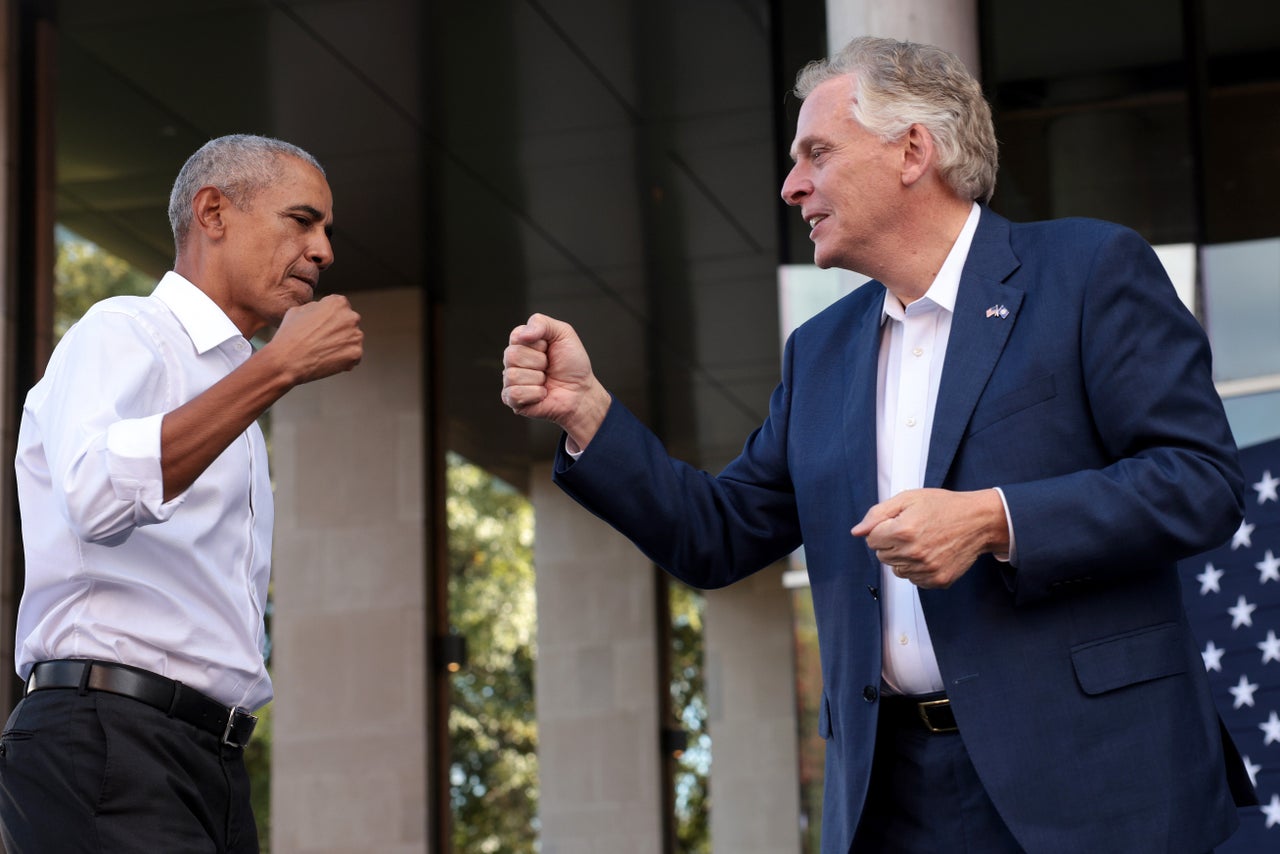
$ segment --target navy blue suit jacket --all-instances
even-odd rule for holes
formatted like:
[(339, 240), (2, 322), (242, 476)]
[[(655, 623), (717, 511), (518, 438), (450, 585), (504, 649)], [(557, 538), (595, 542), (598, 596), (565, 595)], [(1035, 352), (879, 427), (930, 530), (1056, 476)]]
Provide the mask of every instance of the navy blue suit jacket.
[[(931, 636), (962, 737), (989, 795), (1023, 847), (1032, 852), (1206, 851), (1229, 835), (1237, 824), (1235, 803), (1253, 796), (1237, 753), (1219, 723), (1181, 601), (1176, 560), (1224, 542), (1243, 518), (1243, 481), (1233, 440), (1212, 382), (1207, 341), (1198, 323), (1180, 303), (1154, 253), (1134, 231), (1084, 219), (1015, 225), (984, 208), (962, 276), (934, 420), (924, 485), (959, 490), (1003, 487), (1016, 539), (1016, 567), (984, 555), (952, 588), (920, 593)], [(789, 339), (767, 419), (728, 468), (715, 477), (669, 458), (659, 441), (616, 401), (585, 455), (558, 458), (555, 479), (575, 499), (633, 540), (653, 561), (692, 585), (711, 589), (732, 583), (804, 545), (817, 617), (824, 684), (820, 728), (827, 745), (822, 851), (847, 854), (868, 785), (881, 674), (879, 565), (872, 550), (848, 531), (877, 500), (875, 413), (883, 286), (872, 281), (803, 325)]]

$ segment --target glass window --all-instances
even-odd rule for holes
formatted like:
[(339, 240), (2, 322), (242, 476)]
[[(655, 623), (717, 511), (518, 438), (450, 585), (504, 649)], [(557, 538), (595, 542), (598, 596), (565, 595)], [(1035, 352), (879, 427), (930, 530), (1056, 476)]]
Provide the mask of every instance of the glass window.
[(454, 453), (448, 456), (446, 505), (449, 561), (449, 613), (454, 633), (466, 639), (466, 663), (455, 662), (449, 718), (452, 839), (454, 851), (529, 854), (538, 850), (538, 781), (537, 730), (534, 701), (534, 672), (536, 652), (536, 606), (533, 558), (534, 517), (532, 503), (515, 489)]

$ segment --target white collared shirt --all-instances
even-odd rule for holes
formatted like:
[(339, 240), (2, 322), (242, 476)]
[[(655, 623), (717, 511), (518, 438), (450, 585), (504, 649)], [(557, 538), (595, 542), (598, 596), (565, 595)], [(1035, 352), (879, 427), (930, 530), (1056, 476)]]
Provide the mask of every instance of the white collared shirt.
[[(903, 491), (922, 487), (938, 392), (960, 280), (981, 211), (976, 203), (939, 272), (924, 296), (905, 307), (892, 293), (885, 291), (878, 370), (877, 458), (879, 501), (883, 501)], [(918, 695), (941, 691), (943, 683), (916, 587), (881, 564), (882, 674), (885, 683), (893, 693)]]
[(15, 664), (24, 680), (35, 662), (63, 658), (95, 658), (137, 666), (183, 682), (227, 704), (254, 710), (272, 699), (272, 687), (264, 665), (264, 622), (272, 542), (273, 504), (264, 439), (256, 424), (234, 441), (184, 493), (165, 503), (160, 462), (160, 429), (163, 416), (203, 392), (250, 358), (252, 347), (214, 302), (189, 281), (170, 271), (148, 297), (115, 297), (96, 304), (66, 335), (55, 350), (44, 377), (29, 391), (22, 415), (15, 463), (26, 558), (26, 584), (18, 613)]

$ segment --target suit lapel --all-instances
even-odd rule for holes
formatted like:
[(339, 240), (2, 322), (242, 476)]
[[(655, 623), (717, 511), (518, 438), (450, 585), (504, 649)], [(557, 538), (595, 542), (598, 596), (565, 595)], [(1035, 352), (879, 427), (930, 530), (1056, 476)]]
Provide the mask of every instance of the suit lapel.
[(851, 472), (854, 506), (860, 514), (878, 501), (876, 431), (878, 367), (884, 288), (877, 281), (861, 286), (877, 288), (878, 296), (868, 300), (860, 316), (856, 317), (846, 345), (844, 396), (842, 416), (847, 471)]
[(924, 484), (927, 488), (942, 486), (978, 400), (989, 379), (1016, 322), (1023, 297), (1022, 290), (1003, 283), (1020, 264), (1009, 245), (1009, 222), (984, 208), (961, 278), (935, 410)]

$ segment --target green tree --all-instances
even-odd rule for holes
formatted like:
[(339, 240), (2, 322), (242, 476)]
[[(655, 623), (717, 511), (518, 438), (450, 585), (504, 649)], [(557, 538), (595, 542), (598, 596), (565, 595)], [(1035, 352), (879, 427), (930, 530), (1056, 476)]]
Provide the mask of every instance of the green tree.
[(454, 851), (481, 854), (533, 854), (537, 849), (538, 762), (534, 693), (535, 628), (536, 618), (533, 559), (533, 512), (531, 504), (511, 487), (458, 456), (448, 456), (446, 504), (450, 569), (449, 608), (454, 631), (467, 638), (468, 663), (453, 679), (453, 702), (448, 720), (452, 751), (450, 773)]
[(820, 847), (821, 822), (823, 799), (825, 742), (819, 735), (818, 719), (823, 687), (815, 617), (811, 588), (804, 587), (794, 591), (792, 598), (795, 631), (797, 693), (798, 697), (798, 733), (802, 840), (805, 852), (818, 852)]
[(54, 327), (55, 342), (95, 303), (110, 296), (123, 295), (146, 295), (154, 288), (156, 281), (119, 258), (60, 226), (55, 232), (56, 253), (54, 282), (55, 294)]
[(703, 617), (705, 598), (699, 591), (673, 580), (668, 586), (671, 630), (670, 685), (673, 711), (688, 740), (688, 747), (677, 759), (674, 771), (674, 802), (676, 846), (679, 854), (711, 854), (709, 812), (710, 807), (709, 778), (711, 758), (711, 739), (707, 730), (708, 710), (706, 700), (703, 661)]

